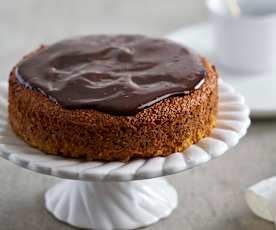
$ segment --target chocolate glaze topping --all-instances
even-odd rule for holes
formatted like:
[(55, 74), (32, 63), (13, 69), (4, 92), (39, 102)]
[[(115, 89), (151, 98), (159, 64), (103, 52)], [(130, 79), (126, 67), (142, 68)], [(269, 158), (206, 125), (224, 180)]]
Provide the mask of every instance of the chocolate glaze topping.
[(153, 39), (137, 35), (121, 35), (119, 36), (88, 36), (65, 40), (54, 44), (44, 48), (31, 55), (18, 64), (16, 71), (17, 78), (25, 87), (38, 90), (63, 107), (70, 109), (94, 109), (106, 113), (117, 115), (133, 115), (146, 108), (162, 100), (171, 96), (182, 95), (188, 94), (199, 87), (204, 82), (205, 72), (204, 67), (199, 56), (193, 53), (188, 49), (173, 42), (161, 39)]

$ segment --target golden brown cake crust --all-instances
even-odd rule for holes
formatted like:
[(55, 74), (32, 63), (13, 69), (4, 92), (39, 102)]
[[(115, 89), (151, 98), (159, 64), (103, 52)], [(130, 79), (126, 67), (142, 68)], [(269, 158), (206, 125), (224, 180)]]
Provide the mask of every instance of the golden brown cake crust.
[(28, 144), (50, 154), (76, 158), (84, 158), (88, 160), (123, 161), (127, 161), (133, 158), (148, 158), (156, 156), (166, 156), (177, 151), (182, 151), (205, 136), (209, 135), (215, 124), (218, 100), (218, 95), (217, 74), (213, 66), (210, 65), (206, 59), (202, 59), (203, 63), (206, 69), (207, 76), (204, 83), (200, 88), (189, 95), (171, 97), (160, 102), (140, 112), (134, 116), (115, 116), (89, 109), (79, 109), (73, 110), (65, 109), (50, 100), (46, 96), (35, 90), (28, 89), (21, 85), (16, 78), (14, 69), (11, 73), (9, 81), (9, 117), (11, 125), (15, 132)]

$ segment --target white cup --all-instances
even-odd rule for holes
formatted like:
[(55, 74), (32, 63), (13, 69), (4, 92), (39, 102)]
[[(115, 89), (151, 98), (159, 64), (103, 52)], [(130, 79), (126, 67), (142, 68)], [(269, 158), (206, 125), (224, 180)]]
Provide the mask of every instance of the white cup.
[(215, 60), (223, 66), (231, 70), (247, 72), (259, 72), (276, 70), (276, 0), (242, 0), (238, 1), (241, 9), (241, 15), (237, 17), (232, 16), (229, 11), (226, 4), (226, 0), (207, 0), (207, 4), (209, 11), (211, 23), (213, 24), (214, 50)]

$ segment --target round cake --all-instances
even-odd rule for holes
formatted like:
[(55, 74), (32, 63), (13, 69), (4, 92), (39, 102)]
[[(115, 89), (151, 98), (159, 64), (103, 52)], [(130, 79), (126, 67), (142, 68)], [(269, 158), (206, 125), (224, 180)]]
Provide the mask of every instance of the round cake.
[(152, 38), (139, 35), (116, 35), (112, 36), (98, 35), (91, 35), (64, 40), (48, 46), (43, 46), (23, 58), (12, 70), (9, 79), (9, 118), (11, 126), (18, 136), (28, 144), (48, 154), (74, 158), (82, 158), (87, 160), (122, 161), (128, 161), (134, 158), (149, 158), (159, 156), (167, 156), (175, 152), (182, 151), (205, 136), (209, 135), (216, 122), (216, 116), (218, 104), (218, 77), (214, 66), (210, 65), (207, 60), (185, 47), (168, 40)]

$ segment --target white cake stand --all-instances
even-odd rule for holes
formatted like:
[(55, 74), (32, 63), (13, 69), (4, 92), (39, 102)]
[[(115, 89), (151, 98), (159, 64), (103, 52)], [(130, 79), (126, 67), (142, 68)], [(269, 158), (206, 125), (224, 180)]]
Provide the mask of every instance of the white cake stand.
[(133, 160), (128, 163), (116, 162), (109, 163), (96, 161), (86, 162), (47, 155), (27, 145), (14, 135), (8, 124), (7, 101), (7, 84), (1, 82), (0, 87), (0, 156), (22, 167), (41, 173), (68, 179), (50, 189), (45, 196), (46, 208), (58, 219), (71, 225), (82, 228), (89, 229), (134, 229), (152, 224), (169, 215), (177, 207), (177, 194), (174, 188), (163, 178), (157, 178), (187, 170), (204, 163), (222, 154), (231, 147), (237, 144), (240, 138), (245, 134), (250, 123), (249, 116), (249, 110), (244, 101), (243, 97), (235, 92), (233, 88), (227, 84), (220, 82), (220, 96), (217, 126), (213, 130), (211, 135), (203, 139), (183, 152), (175, 153), (167, 157), (158, 157), (150, 159), (141, 159)]

